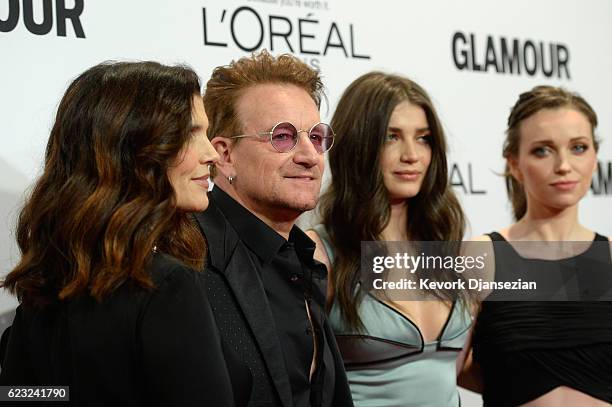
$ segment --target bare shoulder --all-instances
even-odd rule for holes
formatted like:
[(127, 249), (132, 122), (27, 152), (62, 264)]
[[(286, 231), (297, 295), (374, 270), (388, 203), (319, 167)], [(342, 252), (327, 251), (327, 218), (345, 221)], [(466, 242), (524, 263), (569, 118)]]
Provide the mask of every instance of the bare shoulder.
[(313, 228), (305, 231), (306, 235), (311, 239), (312, 239), (316, 246), (315, 249), (314, 258), (322, 263), (326, 266), (328, 273), (328, 279), (326, 293), (326, 297), (327, 305), (330, 306), (334, 296), (334, 292), (333, 273), (330, 261), (325, 248), (323, 242), (317, 232)]
[(489, 235), (481, 235), (479, 236), (472, 237), (466, 240), (469, 242), (488, 242), (492, 241)]
[(464, 255), (474, 255), (472, 256), (481, 255), (487, 256), (491, 259), (494, 258), (493, 241), (489, 235), (481, 235), (479, 236), (471, 237), (463, 242), (462, 246)]
[(314, 241), (316, 242), (314, 243), (320, 243), (321, 241), (319, 236), (317, 232), (313, 229), (307, 229), (306, 231), (305, 229), (305, 234)]
[[(476, 268), (463, 276), (467, 279), (481, 279), (487, 281), (494, 281), (495, 273), (495, 253), (493, 245), (494, 243), (489, 235), (479, 235), (466, 240), (462, 246), (462, 255), (472, 257), (480, 260), (483, 264), (481, 268)], [(486, 298), (486, 294), (483, 294), (482, 298)], [(473, 313), (476, 313), (475, 308)]]
[(314, 256), (314, 258), (322, 263), (327, 267), (328, 271), (331, 269), (331, 264), (322, 241), (320, 237), (316, 231), (312, 229), (305, 230), (305, 234), (314, 242), (316, 246)]

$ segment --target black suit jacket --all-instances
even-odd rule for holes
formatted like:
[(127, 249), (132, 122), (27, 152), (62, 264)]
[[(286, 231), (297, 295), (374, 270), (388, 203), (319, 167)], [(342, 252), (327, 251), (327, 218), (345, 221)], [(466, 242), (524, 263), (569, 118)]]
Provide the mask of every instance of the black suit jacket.
[[(210, 199), (209, 208), (204, 212), (195, 215), (208, 243), (208, 260), (205, 272), (205, 279), (216, 278), (216, 285), (222, 280), (230, 294), (222, 297), (215, 307), (215, 299), (211, 298), (212, 307), (215, 318), (219, 318), (218, 313), (225, 312), (224, 318), (232, 318), (239, 324), (244, 324), (249, 328), (246, 337), (260, 354), (256, 363), (261, 364), (270, 378), (281, 405), (285, 407), (293, 407), (291, 384), (284, 363), (281, 346), (275, 326), (275, 321), (262, 284), (247, 248), (216, 203), (214, 199)], [(323, 329), (326, 341), (332, 352), (335, 377), (326, 377), (325, 380), (333, 380), (332, 394), (323, 394), (324, 405), (337, 407), (353, 405), (343, 364), (332, 330), (325, 318)], [(324, 282), (319, 282), (319, 291), (314, 297), (324, 301)], [(232, 334), (220, 329), (222, 342), (227, 341), (225, 337)], [(258, 405), (255, 400), (249, 405)], [(229, 346), (225, 342), (224, 349)], [(227, 315), (228, 312), (235, 315)]]
[[(56, 303), (42, 309), (18, 308), (10, 333), (0, 375), (0, 385), (69, 385), (71, 405), (81, 406), (233, 406), (233, 392), (217, 329), (206, 296), (201, 273), (191, 270), (170, 256), (156, 253), (149, 269), (156, 287), (151, 291), (124, 284), (100, 303), (88, 296)], [(37, 407), (46, 403), (34, 402)], [(65, 405), (51, 402), (50, 405)]]

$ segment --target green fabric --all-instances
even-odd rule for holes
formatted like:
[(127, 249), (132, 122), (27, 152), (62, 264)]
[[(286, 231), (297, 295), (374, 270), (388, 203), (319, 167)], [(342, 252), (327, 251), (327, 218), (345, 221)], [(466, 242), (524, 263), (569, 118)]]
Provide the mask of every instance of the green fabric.
[[(456, 407), (460, 405), (456, 381), (456, 360), (459, 350), (445, 350), (445, 348), (463, 349), (472, 323), (471, 315), (465, 307), (455, 303), (439, 339), (431, 343), (423, 343), (422, 336), (418, 329), (408, 318), (371, 295), (365, 294), (358, 310), (366, 331), (358, 333), (347, 328), (343, 322), (337, 304), (333, 304), (329, 317), (330, 323), (336, 335), (363, 335), (422, 348), (422, 352), (406, 357), (399, 361), (370, 364), (365, 368), (348, 367), (347, 375), (353, 399), (356, 407), (383, 406), (422, 407)], [(313, 228), (321, 239), (331, 263), (333, 263), (334, 253), (327, 233), (323, 225), (318, 225)]]
[[(404, 316), (383, 304), (379, 300), (368, 294), (364, 296), (358, 310), (366, 329), (365, 335), (421, 347), (423, 352), (406, 357), (401, 364), (395, 363), (382, 363), (358, 369), (348, 369), (347, 376), (353, 399), (356, 407), (375, 406), (428, 407), (459, 407), (459, 398), (456, 383), (456, 359), (459, 352), (455, 350), (438, 350), (439, 347), (463, 348), (472, 322), (470, 314), (461, 306), (455, 305), (439, 341), (423, 344), (421, 335), (415, 326)], [(347, 329), (342, 322), (338, 308), (335, 303), (328, 318), (335, 334), (350, 335), (358, 334)]]

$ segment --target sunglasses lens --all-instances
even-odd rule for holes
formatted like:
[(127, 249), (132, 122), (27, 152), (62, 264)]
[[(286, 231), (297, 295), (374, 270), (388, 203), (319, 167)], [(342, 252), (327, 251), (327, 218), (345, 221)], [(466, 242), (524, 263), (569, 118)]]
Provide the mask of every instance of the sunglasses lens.
[(273, 146), (277, 151), (281, 152), (285, 152), (289, 151), (296, 145), (297, 139), (297, 130), (292, 124), (287, 122), (283, 122), (276, 125), (273, 130), (271, 140)]
[(315, 148), (319, 153), (323, 153), (327, 151), (332, 147), (334, 139), (334, 134), (331, 128), (328, 124), (323, 123), (319, 123), (310, 130), (309, 136), (310, 140)]

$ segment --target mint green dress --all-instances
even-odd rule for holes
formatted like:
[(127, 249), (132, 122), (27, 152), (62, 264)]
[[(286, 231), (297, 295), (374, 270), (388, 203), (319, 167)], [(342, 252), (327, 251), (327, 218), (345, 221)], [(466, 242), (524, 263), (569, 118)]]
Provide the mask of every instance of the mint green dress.
[[(357, 309), (365, 327), (365, 332), (357, 332), (348, 328), (343, 322), (337, 304), (333, 305), (328, 319), (334, 331), (344, 362), (353, 399), (356, 407), (381, 407), (385, 406), (412, 407), (458, 407), (460, 403), (456, 380), (456, 358), (464, 346), (472, 323), (472, 318), (467, 308), (456, 302), (453, 306), (442, 332), (436, 341), (425, 343), (417, 326), (407, 317), (372, 295), (366, 293)], [(322, 225), (317, 225), (314, 229), (322, 240), (331, 262), (333, 262), (333, 250), (329, 243), (329, 238)]]

